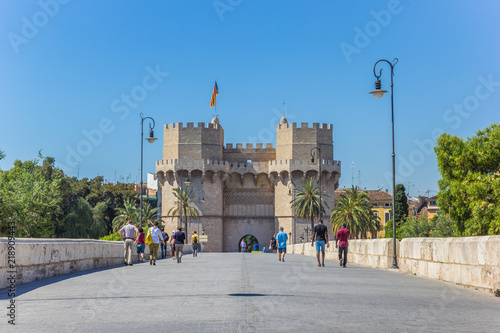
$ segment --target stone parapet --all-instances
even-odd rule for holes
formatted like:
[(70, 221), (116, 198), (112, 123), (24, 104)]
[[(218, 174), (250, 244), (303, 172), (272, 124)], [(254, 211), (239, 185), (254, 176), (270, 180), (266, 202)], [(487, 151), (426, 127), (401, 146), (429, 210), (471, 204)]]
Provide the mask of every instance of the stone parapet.
[[(348, 255), (348, 263), (351, 263), (376, 268), (386, 269), (392, 267), (393, 249), (393, 240), (388, 238), (386, 239), (352, 240), (349, 240)], [(303, 243), (291, 245), (291, 253), (316, 257), (315, 247), (310, 245), (312, 243)], [(338, 262), (338, 249), (335, 248), (335, 241), (329, 242), (330, 247), (325, 249), (325, 259)], [(399, 242), (397, 242), (397, 252), (399, 249)]]
[[(310, 160), (302, 160), (286, 159), (284, 160), (275, 160), (269, 162), (269, 172), (275, 172), (280, 173), (284, 171), (291, 173), (295, 171), (301, 171), (306, 174), (309, 171), (319, 171), (318, 163), (311, 163)], [(341, 170), (341, 165), (340, 161), (330, 160), (326, 160), (322, 159), (321, 162), (321, 167), (322, 173), (325, 172), (332, 174), (340, 174)]]
[(480, 236), (476, 237), (450, 238), (409, 238), (401, 240), (399, 264), (400, 270), (402, 272), (450, 282), (461, 285), (489, 290), (500, 297), (500, 236)]
[[(267, 162), (261, 162), (255, 161), (251, 162), (233, 162), (220, 160), (198, 159), (168, 159), (166, 160), (158, 160), (156, 163), (156, 173), (176, 172), (182, 170), (187, 170), (190, 172), (194, 170), (199, 170), (203, 172), (212, 171), (216, 173), (220, 171), (228, 173), (237, 173), (242, 174), (250, 173), (255, 175), (264, 173), (269, 174), (273, 172), (280, 173), (286, 171), (290, 173), (296, 171), (301, 171), (304, 173), (311, 171), (318, 171), (318, 163), (314, 164), (307, 160), (274, 160)], [(341, 169), (341, 165), (340, 161), (328, 160), (321, 160), (321, 168), (323, 173), (340, 175)]]
[(229, 172), (230, 163), (226, 161), (205, 159), (167, 159), (165, 160), (158, 160), (156, 163), (156, 172), (175, 172), (181, 170), (189, 170), (187, 171), (199, 170), (204, 172), (209, 171), (220, 172), (218, 171)]
[[(85, 270), (101, 268), (123, 264), (123, 243), (106, 241), (92, 240), (28, 239), (16, 239), (15, 244), (16, 284), (23, 284), (49, 277), (71, 273)], [(7, 278), (10, 274), (11, 269), (7, 260), (7, 238), (0, 238), (0, 284), (0, 288), (6, 288), (8, 284)], [(135, 251), (133, 257), (137, 257)]]

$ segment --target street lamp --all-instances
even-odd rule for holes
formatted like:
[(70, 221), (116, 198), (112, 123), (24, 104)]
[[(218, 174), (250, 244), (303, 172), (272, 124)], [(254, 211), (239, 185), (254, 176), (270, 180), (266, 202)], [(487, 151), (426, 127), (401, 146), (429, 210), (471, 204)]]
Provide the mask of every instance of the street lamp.
[(310, 154), (311, 156), (311, 163), (315, 163), (315, 154), (313, 151), (316, 149), (318, 152), (319, 158), (318, 162), (319, 174), (319, 218), (321, 221), (322, 217), (322, 196), (321, 198), (322, 192), (321, 194), (322, 190), (321, 167), (321, 149), (318, 147), (313, 147), (311, 150)]
[[(292, 202), (296, 201), (295, 200), (295, 192), (294, 187), (295, 185), (291, 180), (288, 185), (289, 192), (288, 195), (292, 196)], [(292, 210), (292, 231), (295, 238), (296, 233), (296, 229), (295, 214), (293, 207)], [(295, 243), (295, 240), (293, 240), (293, 243)]]
[(376, 70), (376, 65), (380, 62), (385, 62), (390, 65), (391, 73), (391, 108), (392, 130), (392, 178), (393, 192), (392, 203), (393, 237), (393, 264), (391, 268), (398, 269), (397, 261), (396, 248), (396, 225), (395, 202), (395, 156), (394, 123), (394, 115), (393, 92), (393, 70), (394, 66), (398, 63), (398, 59), (396, 57), (391, 64), (388, 60), (382, 59), (377, 61), (374, 66), (373, 71), (376, 78), (375, 85), (375, 90), (370, 92), (373, 96), (377, 98), (381, 98), (386, 91), (381, 89), (381, 83), (380, 78), (382, 74), (382, 68), (379, 72), (379, 75), (377, 75)]
[[(188, 193), (190, 184), (189, 177), (189, 171), (184, 169), (182, 170), (181, 171), (181, 179), (182, 177), (182, 171), (186, 171), (186, 181), (183, 183), (185, 184), (186, 196)], [(187, 220), (187, 213), (184, 209), (184, 207), (181, 208), (184, 210), (184, 217), (185, 231), (186, 237), (188, 237)]]
[(145, 119), (150, 119), (152, 122), (152, 126), (150, 121), (149, 125), (150, 133), (150, 134), (148, 138), (145, 139), (150, 143), (153, 143), (158, 139), (154, 137), (154, 132), (153, 130), (155, 126), (155, 122), (153, 118), (149, 117), (143, 117), (143, 113), (140, 113), (141, 121), (141, 172), (140, 193), (140, 227), (142, 227), (143, 202), (143, 123)]

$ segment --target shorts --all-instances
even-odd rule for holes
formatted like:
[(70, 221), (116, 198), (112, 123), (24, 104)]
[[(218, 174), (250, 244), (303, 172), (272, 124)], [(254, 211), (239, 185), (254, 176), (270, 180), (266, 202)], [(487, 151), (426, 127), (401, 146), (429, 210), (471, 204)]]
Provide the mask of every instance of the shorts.
[(286, 247), (282, 248), (278, 248), (278, 253), (286, 253)]
[(324, 240), (322, 241), (316, 241), (316, 250), (317, 254), (319, 252), (325, 252), (325, 242)]
[(137, 252), (138, 254), (143, 253), (144, 253), (145, 248), (145, 244), (137, 244)]

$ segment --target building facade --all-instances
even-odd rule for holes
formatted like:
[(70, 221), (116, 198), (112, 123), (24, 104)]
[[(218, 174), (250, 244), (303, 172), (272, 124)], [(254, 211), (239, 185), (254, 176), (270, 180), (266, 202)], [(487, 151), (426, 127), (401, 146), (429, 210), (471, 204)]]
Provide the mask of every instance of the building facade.
[[(333, 125), (315, 123), (310, 127), (307, 122), (302, 124), (288, 123), (284, 115), (277, 127), (276, 148), (271, 143), (251, 145), (224, 143), (224, 131), (216, 116), (209, 124), (180, 123), (164, 125), (163, 159), (156, 162), (156, 173), (161, 187), (162, 199), (162, 219), (169, 233), (183, 222), (177, 217), (167, 217), (167, 212), (178, 204), (172, 189), (187, 186), (195, 193), (194, 204), (200, 213), (200, 217), (188, 224), (188, 235), (195, 231), (207, 235), (206, 249), (213, 252), (223, 252), (238, 251), (240, 240), (247, 235), (252, 235), (257, 238), (262, 247), (267, 247), (272, 236), (283, 226), (290, 237), (291, 243), (300, 242), (300, 236), (306, 232), (310, 235), (310, 222), (297, 219), (293, 216), (290, 202), (294, 197), (294, 189), (300, 188), (305, 177), (320, 178), (323, 192), (327, 194), (323, 197), (329, 206), (328, 215), (334, 206), (334, 191), (338, 186), (341, 170), (340, 162), (334, 160), (333, 149)], [(311, 151), (315, 153), (315, 163), (311, 163)], [(315, 146), (321, 150), (321, 160), (318, 152)]]

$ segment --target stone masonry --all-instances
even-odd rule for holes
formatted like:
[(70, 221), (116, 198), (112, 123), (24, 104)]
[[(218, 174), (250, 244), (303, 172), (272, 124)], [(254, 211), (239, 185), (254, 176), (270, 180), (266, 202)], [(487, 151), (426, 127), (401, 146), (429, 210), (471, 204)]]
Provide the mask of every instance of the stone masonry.
[[(224, 147), (224, 131), (216, 116), (210, 124), (203, 123), (169, 124), (164, 126), (163, 159), (156, 162), (156, 173), (162, 188), (162, 218), (169, 233), (184, 222), (177, 216), (167, 216), (168, 211), (177, 204), (173, 192), (173, 188), (189, 186), (195, 194), (195, 205), (200, 212), (200, 218), (188, 224), (188, 234), (202, 229), (209, 239), (206, 245), (207, 251), (218, 252), (237, 251), (241, 238), (249, 234), (255, 236), (263, 247), (268, 247), (270, 238), (282, 225), (287, 233), (292, 233), (291, 243), (300, 242), (300, 237), (311, 222), (298, 219), (293, 216), (290, 202), (294, 196), (294, 189), (299, 188), (306, 177), (318, 177), (320, 166), (323, 198), (329, 206), (324, 220), (329, 227), (328, 217), (334, 206), (334, 192), (337, 188), (341, 172), (340, 162), (333, 159), (332, 125), (313, 123), (311, 128), (306, 122), (299, 126), (295, 123), (289, 123), (284, 116), (277, 126), (277, 143), (275, 148), (270, 144), (235, 144), (227, 143)], [(313, 150), (315, 161), (311, 164), (311, 150), (317, 146), (321, 151), (321, 157), (317, 149)]]

